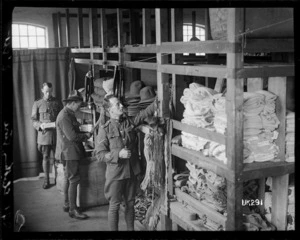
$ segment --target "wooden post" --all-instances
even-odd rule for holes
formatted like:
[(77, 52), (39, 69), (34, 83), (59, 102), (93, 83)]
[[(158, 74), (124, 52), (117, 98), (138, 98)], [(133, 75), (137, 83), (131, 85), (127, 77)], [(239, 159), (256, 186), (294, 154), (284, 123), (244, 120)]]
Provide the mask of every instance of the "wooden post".
[(61, 16), (59, 11), (57, 14), (57, 25), (58, 41), (58, 47), (61, 47), (62, 46), (62, 42), (61, 27)]
[[(90, 48), (93, 48), (96, 43), (97, 46), (98, 40), (98, 34), (97, 17), (97, 9), (93, 8), (90, 8), (89, 11), (89, 34)], [(94, 54), (92, 50), (90, 53), (90, 59), (93, 60), (94, 58)], [(94, 76), (94, 65), (92, 60), (92, 70)]]
[(143, 45), (146, 45), (151, 43), (151, 9), (147, 9), (143, 8), (142, 11), (142, 17), (143, 35)]
[(69, 19), (70, 21), (69, 9), (66, 9), (66, 30), (65, 28), (66, 32), (66, 46), (69, 47), (70, 45), (70, 23)]
[[(286, 93), (287, 77), (273, 77), (269, 78), (268, 89), (271, 92), (277, 95), (276, 108), (276, 114), (280, 122), (279, 129), (276, 129), (279, 133), (278, 137), (275, 142), (279, 147), (279, 153), (278, 157), (282, 162), (285, 161), (285, 151), (286, 117)], [(287, 224), (287, 217), (288, 197), (288, 193), (289, 175), (288, 174), (272, 178), (272, 223), (276, 226), (278, 230), (286, 230)]]
[(58, 31), (58, 24), (57, 17), (57, 13), (53, 13), (52, 15), (53, 25), (54, 41), (54, 46), (57, 47), (59, 46)]
[[(169, 105), (170, 97), (169, 90), (170, 92), (169, 87), (168, 74), (163, 73), (159, 71), (159, 67), (160, 65), (168, 63), (168, 56), (158, 52), (157, 55), (157, 87), (160, 112), (160, 117), (164, 117), (166, 118), (170, 116)], [(155, 9), (156, 27), (156, 42), (157, 46), (160, 46), (162, 42), (163, 42), (167, 41), (168, 37), (168, 28), (167, 9)], [(161, 13), (164, 12), (164, 14)]]
[[(227, 214), (226, 230), (242, 230), (242, 207), (243, 185), (241, 180), (241, 176), (243, 168), (243, 79), (239, 79), (235, 78), (227, 78), (227, 85), (226, 102), (227, 124), (226, 153), (228, 161), (227, 165), (229, 169), (233, 170), (234, 174), (235, 174), (233, 183), (227, 179)], [(244, 9), (240, 8), (238, 9), (228, 9), (228, 20), (227, 29), (228, 41), (232, 43), (236, 43), (240, 42), (240, 38), (236, 36), (243, 31), (244, 23)], [(243, 55), (240, 53), (227, 53), (227, 69), (238, 69), (243, 67)]]
[[(169, 95), (169, 89), (168, 74), (161, 73), (157, 68), (157, 85), (158, 93), (159, 107), (160, 111), (159, 112), (159, 117), (166, 118), (170, 116), (169, 107), (170, 96)], [(162, 42), (167, 40), (167, 36), (168, 32), (167, 24), (168, 22), (166, 9), (155, 9), (156, 29), (156, 42), (157, 46), (160, 46)], [(164, 214), (161, 214), (161, 230), (172, 230), (172, 222), (169, 217)], [(161, 55), (163, 54), (159, 52), (157, 54), (157, 67), (162, 64), (167, 63), (167, 58)], [(163, 194), (165, 193), (160, 193)]]
[(82, 48), (84, 44), (83, 37), (83, 20), (82, 9), (80, 8), (78, 8), (78, 14), (77, 18), (78, 22), (78, 47), (81, 48)]
[(106, 65), (107, 57), (106, 49), (107, 45), (107, 22), (106, 20), (105, 9), (103, 8), (100, 9), (101, 14), (100, 15), (100, 19), (101, 33), (100, 35), (101, 39), (101, 43), (103, 51), (102, 57), (103, 63), (103, 65)]
[(118, 40), (119, 54), (118, 52), (119, 58), (119, 63), (121, 66), (123, 62), (123, 58), (122, 49), (124, 43), (123, 40), (123, 23), (122, 12), (119, 7), (118, 9), (117, 7), (117, 22)]

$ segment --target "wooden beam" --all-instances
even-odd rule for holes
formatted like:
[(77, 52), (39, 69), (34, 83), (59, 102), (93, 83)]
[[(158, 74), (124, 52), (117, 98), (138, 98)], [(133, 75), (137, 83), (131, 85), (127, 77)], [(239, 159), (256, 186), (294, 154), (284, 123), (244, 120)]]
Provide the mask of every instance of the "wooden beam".
[(173, 144), (172, 147), (172, 154), (175, 156), (185, 160), (191, 163), (196, 164), (201, 167), (208, 170), (212, 171), (218, 175), (224, 177), (228, 180), (233, 181), (234, 179), (234, 173), (230, 169), (229, 170), (225, 164), (215, 158), (211, 157), (207, 157), (203, 155), (204, 154), (198, 151), (192, 150)]
[[(157, 52), (157, 68), (158, 66), (157, 73), (157, 93), (159, 102), (159, 106), (160, 112), (159, 110), (160, 117), (169, 117), (170, 115), (169, 102), (170, 104), (170, 92), (168, 75), (160, 71), (160, 66), (167, 63), (169, 61), (168, 60), (167, 56), (166, 56), (159, 52), (158, 54)], [(160, 9), (156, 8), (155, 10), (156, 24), (156, 43), (159, 47), (162, 43), (162, 42), (167, 40), (168, 27), (167, 10), (168, 9)]]
[(210, 131), (203, 128), (197, 127), (182, 123), (181, 122), (176, 120), (172, 120), (173, 124), (173, 128), (182, 131), (198, 136), (206, 139), (212, 141), (225, 145), (226, 141), (226, 139), (225, 135), (215, 132)]
[[(89, 11), (89, 44), (91, 49), (93, 49), (95, 43), (97, 46), (98, 38), (98, 33), (97, 18), (95, 18), (95, 15), (97, 15), (97, 9), (93, 8), (90, 8)], [(94, 55), (93, 52), (90, 52), (90, 59), (92, 60), (94, 59)], [(94, 76), (94, 64), (92, 64), (92, 73)]]
[(126, 60), (127, 58), (125, 60), (124, 62), (124, 66), (130, 68), (144, 69), (151, 70), (156, 70), (157, 66), (156, 65), (158, 64), (154, 63), (138, 62), (134, 62), (128, 61)]
[(66, 17), (66, 26), (65, 31), (66, 29), (65, 33), (66, 31), (66, 46), (69, 47), (70, 45), (70, 23), (69, 19), (70, 19), (69, 9), (66, 9), (66, 15), (65, 13)]
[(93, 59), (95, 60), (88, 59), (84, 59), (76, 58), (74, 59), (75, 63), (87, 64), (90, 65), (90, 64), (101, 65), (114, 66), (119, 64), (119, 62), (118, 61), (114, 61), (110, 60), (109, 61), (105, 61), (105, 64), (103, 60), (99, 60)]
[(175, 65), (166, 64), (162, 65), (158, 65), (158, 71), (162, 73), (177, 74), (181, 75), (194, 76), (204, 76), (218, 78), (227, 78), (228, 75), (233, 75), (232, 73), (228, 73), (226, 68), (225, 66), (217, 65), (210, 65), (206, 64), (195, 66), (179, 65)]
[(279, 176), (292, 173), (296, 170), (295, 169), (294, 163), (280, 162), (274, 162), (268, 161), (270, 162), (264, 162), (260, 163), (254, 162), (249, 164), (245, 164), (243, 172), (242, 181), (248, 181), (248, 180), (264, 178), (271, 176)]
[(295, 67), (293, 64), (289, 64), (275, 65), (271, 64), (273, 65), (262, 65), (250, 66), (246, 66), (243, 68), (237, 69), (236, 74), (237, 78), (256, 78), (273, 77), (290, 76), (294, 76), (295, 74)]
[[(71, 52), (74, 53), (92, 53), (90, 52), (95, 53), (103, 53), (104, 49), (103, 51), (103, 48), (95, 47), (93, 48), (71, 48)], [(116, 52), (118, 52), (117, 50)]]
[(124, 50), (125, 53), (156, 53), (157, 51), (157, 49), (156, 44), (150, 44), (143, 46), (139, 46), (125, 45)]
[(247, 53), (260, 52), (294, 52), (294, 39), (247, 39), (246, 44), (247, 42), (246, 46), (243, 51)]
[(100, 11), (101, 18), (100, 19), (101, 35), (100, 33), (101, 40), (101, 44), (103, 49), (103, 53), (102, 58), (104, 65), (107, 61), (107, 52), (106, 54), (105, 50), (107, 46), (107, 22), (105, 13), (105, 9), (103, 8), (101, 8)]
[(151, 9), (142, 8), (142, 17), (143, 35), (143, 45), (150, 44), (151, 44)]
[(200, 201), (187, 194), (183, 192), (178, 188), (176, 188), (175, 191), (175, 193), (179, 201), (183, 201), (185, 203), (203, 214), (207, 215), (210, 219), (224, 226), (225, 228), (226, 221), (226, 217), (220, 213), (216, 211), (210, 207), (206, 205)]
[[(226, 230), (242, 230), (242, 205), (241, 205), (243, 193), (243, 187), (241, 177), (243, 166), (243, 78), (228, 77), (227, 80), (226, 106), (227, 120), (227, 129), (226, 154), (228, 161), (228, 168), (232, 170), (234, 174), (234, 181), (227, 181), (227, 214), (228, 212)], [(244, 9), (240, 8), (233, 9), (228, 9), (227, 34), (227, 38), (230, 43), (240, 43), (241, 39), (237, 37), (244, 29)], [(232, 69), (243, 68), (243, 55), (234, 51), (236, 53), (227, 53), (227, 68)]]
[(78, 15), (77, 19), (78, 25), (77, 24), (78, 30), (78, 47), (80, 48), (84, 47), (83, 31), (83, 23), (82, 12), (82, 8), (78, 8)]
[(240, 53), (242, 52), (241, 45), (242, 44), (234, 43), (230, 43), (226, 41), (212, 40), (207, 40), (209, 41), (205, 41), (177, 42), (171, 42), (173, 43), (168, 42), (162, 43), (162, 44), (158, 50), (164, 53), (193, 53), (197, 52), (210, 53), (236, 53), (234, 52)]

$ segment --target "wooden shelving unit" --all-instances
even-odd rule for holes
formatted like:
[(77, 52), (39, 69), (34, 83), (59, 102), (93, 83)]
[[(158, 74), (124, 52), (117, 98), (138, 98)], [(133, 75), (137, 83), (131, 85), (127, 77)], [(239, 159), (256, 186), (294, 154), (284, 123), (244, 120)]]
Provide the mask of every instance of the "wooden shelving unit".
[[(167, 190), (165, 203), (162, 208), (161, 223), (163, 230), (172, 230), (176, 224), (187, 230), (206, 231), (205, 227), (188, 220), (184, 220), (179, 214), (185, 209), (179, 201), (169, 201), (168, 196), (176, 195), (178, 200), (186, 202), (195, 212), (205, 213), (225, 226), (225, 230), (242, 230), (242, 206), (243, 182), (252, 179), (260, 179), (260, 198), (264, 199), (264, 181), (266, 177), (272, 177), (273, 186), (272, 213), (272, 223), (276, 225), (278, 230), (285, 230), (286, 224), (288, 179), (289, 174), (294, 172), (294, 163), (285, 163), (285, 131), (286, 91), (287, 77), (294, 76), (295, 67), (293, 63), (286, 64), (273, 62), (249, 64), (244, 63), (244, 53), (266, 52), (279, 53), (292, 53), (294, 49), (294, 39), (247, 39), (247, 45), (242, 45), (242, 34), (244, 30), (244, 8), (228, 9), (227, 36), (227, 41), (212, 40), (191, 42), (183, 42), (182, 26), (183, 22), (183, 9), (155, 9), (155, 20), (156, 44), (151, 44), (151, 31), (149, 22), (150, 16), (150, 9), (142, 9), (143, 42), (139, 45), (133, 44), (136, 31), (134, 23), (138, 15), (130, 10), (129, 19), (130, 28), (128, 44), (122, 37), (122, 9), (117, 9), (118, 47), (107, 47), (107, 24), (105, 16), (105, 9), (93, 9), (89, 11), (90, 44), (89, 48), (83, 48), (83, 34), (80, 16), (82, 12), (78, 9), (78, 48), (72, 48), (72, 53), (77, 55), (90, 53), (90, 59), (84, 59), (76, 56), (75, 63), (98, 65), (103, 67), (113, 65), (121, 65), (125, 70), (125, 80), (128, 85), (134, 78), (134, 69), (156, 70), (157, 74), (157, 93), (159, 101), (159, 116), (170, 120), (165, 139), (167, 164), (166, 169), (166, 182)], [(263, 80), (267, 78), (269, 90), (278, 96), (276, 113), (280, 121), (279, 135), (277, 141), (280, 151), (277, 162), (243, 164), (243, 95), (244, 79), (247, 79), (248, 92), (263, 89)], [(173, 103), (175, 110), (181, 96), (177, 88), (183, 81), (183, 76), (197, 76), (209, 78), (225, 79), (227, 87), (226, 102), (227, 119), (228, 123), (226, 136), (221, 134), (190, 126), (170, 118), (170, 103)], [(174, 189), (172, 180), (173, 162), (175, 156), (185, 161), (189, 161), (214, 172), (227, 179), (227, 217), (222, 215), (177, 189)], [(173, 130), (184, 131), (226, 145), (227, 165), (213, 158), (206, 157), (201, 153), (170, 144)], [(202, 64), (183, 64), (182, 60), (177, 54), (194, 53), (196, 47), (199, 52), (210, 54), (221, 54), (226, 55), (226, 65)], [(133, 61), (132, 54), (143, 54), (156, 54), (155, 62)], [(108, 60), (108, 53), (118, 53), (118, 60)], [(101, 33), (94, 25), (100, 12), (100, 19)], [(101, 58), (95, 59), (93, 54), (100, 54)], [(59, 17), (55, 20), (59, 24)], [(146, 127), (141, 130), (148, 131)], [(68, 13), (64, 14), (68, 19)], [(169, 37), (167, 33), (171, 29)], [(172, 55), (169, 59), (167, 54)]]

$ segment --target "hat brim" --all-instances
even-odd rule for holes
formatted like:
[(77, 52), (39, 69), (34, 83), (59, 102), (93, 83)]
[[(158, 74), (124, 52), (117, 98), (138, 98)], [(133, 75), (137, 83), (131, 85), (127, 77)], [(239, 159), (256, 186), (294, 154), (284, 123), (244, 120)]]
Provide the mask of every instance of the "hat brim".
[(69, 97), (71, 98), (64, 99), (63, 102), (77, 101), (79, 101), (83, 102), (83, 98), (77, 97)]
[(150, 103), (154, 101), (156, 97), (153, 97), (153, 98), (142, 100), (137, 104), (147, 103)]
[(140, 98), (140, 95), (138, 94), (133, 95), (131, 94), (126, 95), (125, 93), (125, 99), (131, 99), (136, 98)]

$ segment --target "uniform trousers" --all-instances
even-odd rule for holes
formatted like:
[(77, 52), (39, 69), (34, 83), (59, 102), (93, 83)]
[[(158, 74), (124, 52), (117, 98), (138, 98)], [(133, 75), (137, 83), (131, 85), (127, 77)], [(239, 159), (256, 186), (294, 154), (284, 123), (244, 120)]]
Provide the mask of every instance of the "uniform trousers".
[(77, 187), (80, 181), (79, 164), (79, 160), (64, 160), (62, 161), (64, 168), (64, 182), (63, 186), (64, 198), (65, 205), (69, 205), (70, 212), (76, 208), (77, 191)]
[(119, 213), (120, 204), (124, 201), (125, 205), (125, 221), (127, 226), (127, 230), (132, 231), (134, 230), (134, 222), (135, 216), (134, 209), (135, 197), (137, 189), (138, 181), (137, 183), (137, 178), (133, 173), (131, 178), (119, 180), (107, 180), (105, 183), (104, 193), (106, 198), (109, 202), (108, 218), (109, 226), (111, 231), (118, 231)]

